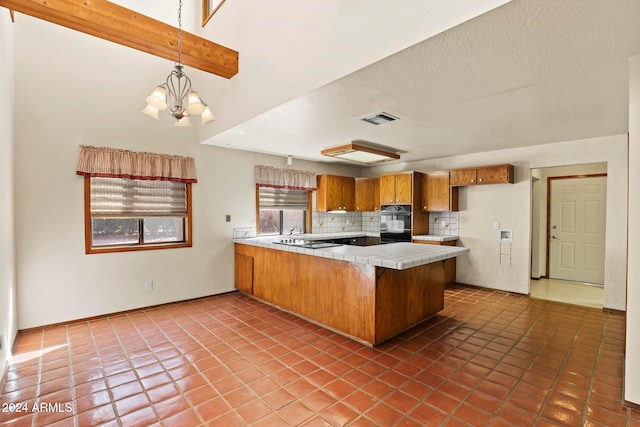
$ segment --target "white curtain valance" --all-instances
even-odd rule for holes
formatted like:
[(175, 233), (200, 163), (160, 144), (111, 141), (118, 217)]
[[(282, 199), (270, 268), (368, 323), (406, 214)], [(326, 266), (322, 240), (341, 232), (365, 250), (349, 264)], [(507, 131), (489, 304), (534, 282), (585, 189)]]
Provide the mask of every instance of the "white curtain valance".
[(104, 177), (125, 178), (143, 180), (163, 180), (190, 183), (197, 183), (194, 158), (182, 156), (132, 151), (106, 147), (81, 146), (81, 150), (76, 173), (83, 176), (94, 177)]
[(255, 170), (256, 187), (264, 187), (281, 188), (314, 191), (316, 190), (316, 173), (298, 170), (276, 168), (268, 166), (256, 165)]

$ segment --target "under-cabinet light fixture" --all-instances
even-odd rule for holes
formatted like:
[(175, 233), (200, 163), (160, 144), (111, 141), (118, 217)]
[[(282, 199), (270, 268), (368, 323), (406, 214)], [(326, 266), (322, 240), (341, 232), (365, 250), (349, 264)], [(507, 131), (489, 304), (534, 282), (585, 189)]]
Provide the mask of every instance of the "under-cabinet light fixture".
[(400, 154), (391, 152), (353, 142), (348, 144), (329, 148), (322, 150), (321, 154), (326, 156), (367, 164), (373, 164), (400, 159)]

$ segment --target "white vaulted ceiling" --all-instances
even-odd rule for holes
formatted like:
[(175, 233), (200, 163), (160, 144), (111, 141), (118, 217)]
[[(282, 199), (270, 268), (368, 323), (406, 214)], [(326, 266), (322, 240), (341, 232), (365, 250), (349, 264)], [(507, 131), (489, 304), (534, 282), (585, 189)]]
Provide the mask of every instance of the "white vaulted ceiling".
[[(336, 161), (320, 155), (321, 149), (362, 139), (397, 149), (405, 161), (624, 133), (628, 132), (628, 57), (640, 54), (640, 0), (402, 0), (395, 2), (384, 0), (269, 1), (227, 0), (206, 27), (200, 28), (200, 0), (183, 3), (183, 28), (240, 52), (239, 73), (230, 80), (188, 68), (194, 87), (211, 107), (218, 121), (177, 131), (167, 116), (157, 122), (137, 112), (145, 106), (144, 98), (168, 75), (174, 63), (17, 13), (15, 25), (16, 129), (34, 125), (33, 116), (52, 108), (65, 108), (84, 144), (101, 138), (110, 140), (148, 138), (163, 132), (208, 144), (320, 161)], [(141, 2), (137, 0), (117, 0), (119, 4), (176, 26), (178, 2)], [(383, 110), (402, 119), (377, 127), (358, 121), (360, 117)]]
[[(209, 144), (323, 161), (334, 161), (320, 155), (321, 149), (358, 139), (396, 148), (402, 155), (402, 161), (408, 161), (624, 133), (628, 132), (628, 57), (640, 54), (640, 2), (636, 0), (513, 0), (513, 1), (274, 108), (206, 140)], [(377, 126), (359, 121), (363, 115), (384, 111), (400, 117), (399, 121)]]

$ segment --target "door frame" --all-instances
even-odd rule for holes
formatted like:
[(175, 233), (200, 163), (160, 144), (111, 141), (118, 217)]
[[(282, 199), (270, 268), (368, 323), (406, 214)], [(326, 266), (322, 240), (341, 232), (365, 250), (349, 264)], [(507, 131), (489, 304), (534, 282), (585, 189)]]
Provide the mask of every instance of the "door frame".
[(547, 213), (546, 230), (546, 247), (545, 274), (543, 278), (549, 279), (550, 253), (551, 228), (550, 222), (551, 218), (551, 184), (552, 180), (583, 178), (607, 177), (607, 173), (596, 173), (594, 174), (585, 174), (550, 177), (547, 178), (547, 204), (546, 209)]

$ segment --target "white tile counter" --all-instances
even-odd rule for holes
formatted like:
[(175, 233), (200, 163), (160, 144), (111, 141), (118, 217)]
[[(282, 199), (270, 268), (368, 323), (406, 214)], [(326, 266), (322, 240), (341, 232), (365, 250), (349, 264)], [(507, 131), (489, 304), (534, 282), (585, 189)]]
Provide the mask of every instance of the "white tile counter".
[(415, 235), (411, 238), (414, 240), (426, 241), (441, 242), (450, 241), (454, 241), (458, 240), (458, 236), (448, 235)]
[[(326, 240), (347, 238), (366, 237), (380, 237), (380, 233), (367, 232), (363, 231), (355, 231), (353, 232), (346, 232), (324, 233), (317, 233), (297, 234), (277, 236), (277, 238), (291, 238), (309, 241), (318, 240)], [(271, 237), (275, 238), (276, 236)]]
[[(453, 258), (470, 252), (469, 248), (453, 246), (438, 246), (404, 242), (381, 245), (367, 246), (356, 246), (346, 245), (317, 249), (313, 249), (296, 246), (291, 246), (274, 243), (289, 236), (273, 236), (242, 239), (235, 239), (234, 243), (258, 246), (339, 260), (400, 270), (407, 269), (422, 265)], [(301, 235), (295, 235), (294, 238), (302, 238)], [(329, 237), (323, 233), (325, 239)], [(343, 237), (343, 233), (338, 233)]]

